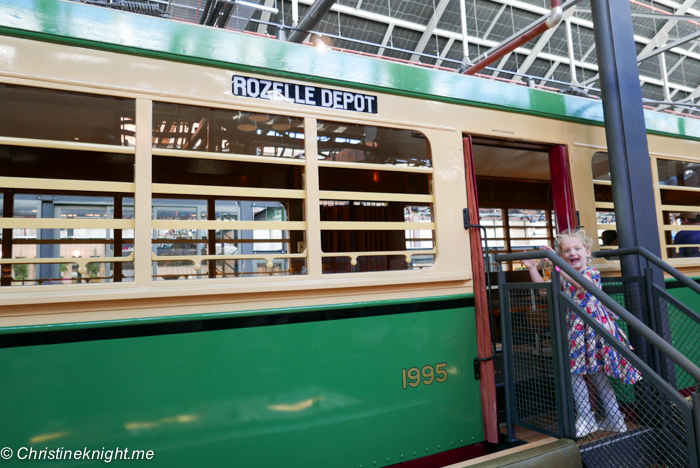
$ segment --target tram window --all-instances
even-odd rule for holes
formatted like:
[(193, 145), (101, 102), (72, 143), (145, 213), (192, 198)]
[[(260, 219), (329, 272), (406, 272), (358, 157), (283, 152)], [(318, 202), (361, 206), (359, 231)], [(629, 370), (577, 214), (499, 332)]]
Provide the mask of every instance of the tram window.
[(246, 112), (153, 102), (153, 147), (246, 155), (304, 159), (304, 119), (300, 118), (268, 114)]
[[(153, 253), (159, 257), (178, 257), (172, 260), (158, 260), (153, 262), (153, 275), (155, 280), (165, 280), (306, 274), (305, 246), (305, 232), (298, 230), (268, 229), (250, 229), (248, 224), (246, 229), (227, 228), (215, 229), (197, 229), (197, 225), (191, 228), (182, 223), (178, 223), (175, 229), (153, 229)], [(279, 222), (303, 220), (303, 205), (301, 200), (271, 201), (267, 200), (237, 200), (209, 197), (205, 198), (153, 198), (153, 221), (226, 221)], [(220, 260), (215, 258), (202, 259), (206, 255), (226, 256)]]
[[(133, 262), (104, 262), (104, 257), (128, 257), (133, 250), (133, 230), (119, 229), (108, 229), (83, 226), (70, 229), (12, 228), (11, 245), (12, 259), (29, 259), (26, 264), (12, 264), (12, 278), (3, 278), (3, 285), (28, 285), (123, 282), (133, 281)], [(120, 219), (133, 218), (133, 198), (93, 195), (67, 195), (63, 193), (15, 193), (12, 197), (12, 217), (26, 219), (111, 220), (120, 210), (127, 214)], [(100, 260), (82, 265), (85, 258), (95, 258)], [(53, 262), (39, 263), (39, 259), (51, 259)], [(55, 262), (58, 258), (66, 261)]]
[(700, 188), (700, 164), (696, 163), (658, 159), (657, 164), (659, 180), (659, 185), (686, 187), (691, 187)]
[[(425, 229), (420, 229), (420, 223), (427, 224), (433, 222), (431, 205), (419, 205), (395, 202), (384, 202), (321, 200), (321, 222), (349, 222), (412, 223), (413, 229), (395, 230), (370, 229), (362, 230), (322, 229), (323, 273), (340, 273), (395, 270), (420, 269), (432, 265), (434, 258), (435, 239), (434, 232), (428, 225)], [(361, 255), (367, 252), (373, 252), (377, 255)], [(336, 253), (347, 253), (351, 255), (334, 255)]]
[(135, 100), (37, 88), (0, 84), (0, 100), (3, 104), (3, 110), (0, 114), (0, 136), (103, 144), (121, 146), (134, 146)]
[(661, 203), (660, 207), (663, 224), (664, 235), (662, 240), (667, 256), (676, 258), (687, 257), (700, 257), (700, 234), (698, 230), (700, 226), (700, 221), (697, 216), (700, 211), (700, 164), (680, 161), (657, 159), (658, 178)]
[[(323, 263), (323, 272), (327, 274), (340, 273), (420, 269), (432, 266), (435, 260), (436, 243), (433, 213), (432, 179), (431, 160), (428, 139), (420, 132), (371, 126), (318, 121), (319, 185), (321, 192), (321, 218)], [(367, 169), (367, 164), (376, 164), (378, 169)], [(381, 166), (392, 165), (390, 170)]]
[(428, 141), (422, 133), (413, 131), (380, 127), (369, 125), (360, 125), (322, 121), (318, 121), (317, 126), (318, 150), (320, 158), (327, 161), (340, 161), (414, 167), (431, 167), (432, 163)]

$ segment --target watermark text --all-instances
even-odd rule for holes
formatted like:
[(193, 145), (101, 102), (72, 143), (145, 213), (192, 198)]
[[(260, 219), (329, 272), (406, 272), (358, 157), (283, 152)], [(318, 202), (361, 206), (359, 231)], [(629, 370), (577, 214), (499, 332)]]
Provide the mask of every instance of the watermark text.
[(38, 449), (33, 447), (20, 447), (15, 451), (9, 447), (0, 448), (0, 458), (7, 460), (14, 458), (21, 460), (100, 460), (109, 463), (114, 460), (150, 460), (154, 458), (154, 450), (143, 450), (124, 448), (107, 449), (103, 447), (100, 449), (91, 449), (85, 448), (72, 450), (63, 448), (50, 449), (46, 447), (42, 449)]

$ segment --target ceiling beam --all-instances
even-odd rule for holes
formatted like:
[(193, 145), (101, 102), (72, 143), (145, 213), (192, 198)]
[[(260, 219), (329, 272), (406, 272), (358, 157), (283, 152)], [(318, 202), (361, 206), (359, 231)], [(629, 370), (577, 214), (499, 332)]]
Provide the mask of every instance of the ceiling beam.
[(447, 43), (446, 45), (440, 54), (441, 58), (437, 60), (436, 65), (437, 67), (441, 66), (444, 57), (446, 57), (455, 41), (455, 39), (454, 38), (450, 38)]
[(507, 5), (503, 4), (502, 5), (497, 13), (494, 17), (486, 31), (483, 36), (484, 39), (488, 39), (488, 37), (490, 34), (493, 28), (496, 24), (500, 17), (503, 13), (507, 6)]
[(419, 61), (420, 56), (418, 54), (422, 53), (427, 45), (450, 0), (440, 0), (438, 4), (435, 8), (434, 12), (426, 27), (426, 28), (416, 46), (415, 50), (416, 54), (414, 54), (410, 57), (410, 61), (414, 62)]
[[(375, 13), (335, 3), (330, 10), (385, 24), (390, 24), (423, 33), (427, 26), (416, 23)], [(515, 8), (534, 13), (543, 15), (548, 14), (551, 10), (515, 0), (495, 0), (497, 4), (512, 6)], [(433, 33), (436, 35), (447, 38), (453, 37), (458, 40), (462, 40), (462, 33), (444, 30), (436, 27)], [(487, 47), (493, 47), (498, 43), (473, 36), (468, 36), (467, 40), (472, 43)], [(572, 16), (570, 20), (574, 24), (588, 29), (592, 31), (593, 25), (591, 21)], [(683, 49), (678, 49), (672, 51), (681, 55), (686, 55), (700, 61), (700, 53), (693, 53)], [(650, 39), (636, 35), (634, 36), (635, 42), (642, 44), (648, 44)], [(299, 3), (309, 5), (315, 2), (313, 0), (299, 0)], [(561, 57), (548, 54), (556, 60), (560, 58), (568, 63), (568, 57), (562, 56)], [(523, 53), (522, 48), (517, 51)], [(546, 58), (543, 54), (542, 58)]]
[[(677, 19), (669, 19), (657, 32), (656, 34), (638, 55), (638, 59), (646, 55), (653, 50), (664, 45), (668, 39), (668, 34), (678, 21)], [(686, 0), (675, 12), (676, 15), (683, 15), (695, 4), (696, 0)]]
[(554, 61), (552, 65), (549, 69), (548, 71), (540, 82), (540, 86), (544, 85), (548, 79), (552, 76), (556, 69), (560, 64), (562, 62), (556, 61)]
[(393, 32), (394, 26), (394, 24), (389, 24), (386, 32), (382, 41), (381, 46), (377, 54), (380, 56), (384, 55), (385, 48), (389, 42), (390, 39)]
[[(389, 25), (389, 27), (396, 26), (416, 31), (423, 32), (427, 29), (426, 26), (411, 22), (335, 3), (330, 10), (353, 16)], [(516, 8), (521, 8), (528, 11), (549, 13), (550, 10), (515, 0), (496, 0), (497, 3), (512, 5)], [(496, 46), (497, 42), (473, 36), (469, 36), (465, 39), (470, 43), (488, 48)], [(462, 41), (463, 37), (461, 33), (434, 28), (433, 34), (446, 38), (451, 38)], [(569, 57), (541, 52), (538, 57), (548, 61), (556, 61), (562, 63), (569, 64)], [(592, 22), (571, 16), (570, 21), (574, 24), (592, 29)], [(676, 49), (672, 52), (700, 60), (700, 54), (682, 49)], [(597, 65), (586, 62), (580, 61), (574, 64), (580, 68), (598, 72)], [(670, 88), (688, 92), (692, 91), (696, 88), (674, 83), (669, 83)], [(661, 80), (656, 78), (642, 76), (639, 78), (650, 84), (662, 86)], [(529, 49), (522, 47), (515, 50), (518, 54), (525, 55), (530, 53)], [(635, 41), (646, 44), (650, 39), (635, 35)], [(312, 4), (315, 0), (298, 0), (303, 4)], [(590, 82), (590, 79), (581, 84)]]
[[(265, 24), (270, 21), (270, 17), (272, 13), (269, 11), (263, 10), (260, 17), (261, 23), (258, 24), (257, 33), (262, 34), (267, 34), (268, 24)], [(265, 7), (272, 8), (274, 5), (274, 0), (265, 0), (264, 5)]]

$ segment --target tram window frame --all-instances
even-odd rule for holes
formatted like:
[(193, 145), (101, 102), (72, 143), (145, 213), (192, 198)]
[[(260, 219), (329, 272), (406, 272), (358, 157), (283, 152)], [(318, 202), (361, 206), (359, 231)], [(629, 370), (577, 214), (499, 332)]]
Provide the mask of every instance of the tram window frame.
[[(133, 199), (135, 183), (135, 159), (136, 99), (116, 95), (0, 83), (0, 91), (8, 104), (22, 110), (18, 114), (7, 112), (18, 119), (11, 125), (6, 125), (0, 133), (0, 175), (3, 179), (2, 253), (0, 287), (3, 292), (19, 287), (23, 289), (38, 286), (43, 290), (74, 284), (130, 282), (134, 278), (123, 275), (123, 267), (128, 266), (133, 258), (133, 246), (126, 256), (122, 250), (125, 231), (133, 229), (133, 221), (122, 218), (123, 199)], [(110, 198), (114, 215), (109, 219), (81, 216), (63, 217), (57, 214), (55, 204), (72, 198), (86, 201), (96, 197)], [(26, 196), (42, 196), (36, 218), (15, 217), (15, 202)], [(96, 229), (105, 233), (97, 239), (67, 238), (67, 232), (75, 229)], [(119, 253), (94, 255), (100, 244), (117, 246)], [(93, 254), (87, 246), (76, 255), (67, 254), (69, 244), (77, 246), (81, 243), (93, 246)], [(28, 229), (35, 232), (34, 238), (20, 238), (13, 233), (18, 229)], [(16, 265), (25, 266), (24, 270), (36, 272), (33, 276), (15, 277)], [(64, 279), (64, 270), (77, 270), (77, 278)], [(34, 244), (34, 253), (27, 254), (31, 247), (20, 246)]]
[[(175, 147), (165, 147), (154, 137), (151, 147), (153, 175), (152, 201), (179, 198), (198, 199), (207, 206), (206, 212), (205, 227), (198, 229), (197, 244), (206, 244), (206, 256), (199, 252), (178, 256), (191, 265), (190, 271), (166, 275), (170, 279), (184, 280), (255, 276), (291, 276), (307, 274), (309, 261), (307, 249), (308, 227), (306, 208), (308, 193), (304, 185), (307, 162), (306, 117), (232, 108), (177, 104), (158, 101), (153, 103), (153, 132), (162, 127), (162, 114), (169, 113), (176, 119), (169, 125), (198, 133), (186, 123), (177, 121), (181, 114), (192, 122), (192, 116), (199, 116), (200, 129), (206, 129), (206, 141), (193, 136), (191, 147), (184, 146), (184, 140), (175, 143)], [(284, 206), (284, 221), (256, 221), (253, 207), (256, 203), (260, 206)], [(217, 220), (217, 203), (236, 202), (241, 211), (235, 220)], [(264, 118), (251, 123), (250, 130), (226, 128), (230, 121), (241, 123), (242, 116)], [(153, 280), (157, 280), (164, 260), (155, 252), (152, 259)], [(285, 149), (268, 151), (272, 145), (290, 140), (291, 154), (287, 154)], [(218, 237), (222, 231), (234, 231), (234, 243)], [(281, 244), (282, 248), (275, 251), (258, 248), (263, 244)], [(280, 235), (271, 243), (261, 231), (268, 233), (268, 237), (277, 236), (269, 232), (279, 231)], [(231, 152), (231, 146), (246, 147), (247, 151)], [(280, 230), (267, 227), (268, 222), (275, 225), (282, 224), (285, 228)], [(197, 172), (183, 172), (190, 164), (197, 168)], [(231, 244), (236, 246), (228, 255), (225, 246)], [(272, 134), (271, 143), (258, 144)], [(225, 267), (233, 263), (232, 270), (228, 274)], [(272, 129), (283, 120), (285, 125)], [(159, 238), (152, 238), (152, 243), (159, 242)], [(158, 220), (158, 226), (168, 224)], [(260, 223), (260, 229), (250, 223)], [(165, 146), (174, 146), (170, 140)], [(236, 135), (240, 140), (230, 140)], [(167, 163), (168, 157), (174, 164)], [(161, 228), (153, 230), (154, 235)]]
[[(394, 127), (344, 122), (325, 119), (317, 121), (317, 134), (321, 222), (322, 256), (322, 270), (324, 275), (343, 273), (365, 273), (387, 271), (421, 270), (431, 268), (437, 260), (437, 230), (435, 220), (435, 200), (433, 184), (433, 167), (431, 146), (428, 137), (423, 132)], [(410, 215), (405, 210), (412, 206), (422, 206), (428, 208), (429, 220), (420, 215), (417, 223), (409, 222)], [(420, 140), (420, 145), (399, 145), (399, 149), (387, 143), (408, 138)], [(415, 231), (419, 233), (421, 243), (432, 243), (430, 248), (411, 248)], [(400, 152), (410, 146), (413, 153)]]
[[(691, 222), (683, 223), (681, 214), (700, 212), (700, 204), (696, 201), (700, 196), (700, 173), (697, 160), (680, 157), (657, 157), (652, 159), (652, 166), (657, 184), (657, 208), (662, 254), (663, 258), (672, 263), (697, 265), (700, 255), (698, 251), (700, 244), (674, 244), (677, 236), (681, 232), (700, 230), (700, 221), (695, 225)], [(678, 180), (679, 175), (684, 177)], [(690, 181), (691, 185), (686, 184)]]
[[(362, 198), (366, 192), (352, 199), (352, 203), (366, 204), (370, 205), (378, 203), (394, 204), (402, 214), (399, 221), (407, 226), (389, 230), (394, 233), (398, 232), (403, 238), (398, 255), (388, 255), (396, 253), (392, 251), (385, 254), (380, 252), (376, 255), (368, 255), (367, 269), (350, 269), (359, 272), (372, 272), (385, 271), (381, 268), (375, 268), (378, 257), (389, 257), (390, 261), (409, 264), (409, 268), (388, 268), (388, 270), (397, 272), (406, 269), (416, 271), (421, 271), (434, 266), (437, 260), (437, 226), (435, 218), (435, 197), (433, 187), (433, 171), (432, 156), (428, 137), (418, 130), (414, 129), (387, 127), (381, 127), (388, 132), (397, 131), (408, 135), (412, 138), (420, 138), (424, 142), (428, 162), (422, 166), (407, 164), (391, 164), (387, 165), (373, 163), (371, 168), (368, 163), (360, 163), (356, 168), (348, 167), (342, 163), (336, 167), (344, 169), (340, 172), (347, 177), (347, 169), (353, 169), (388, 175), (389, 178), (402, 173), (410, 179), (423, 180), (420, 184), (426, 188), (417, 191), (409, 186), (404, 190), (389, 189), (389, 193), (378, 189), (375, 194), (380, 200), (387, 196), (389, 201), (385, 202), (378, 201), (371, 197), (367, 199)], [(235, 161), (248, 164), (291, 164), (300, 168), (302, 172), (302, 178), (305, 182), (306, 172), (311, 167), (318, 171), (316, 175), (317, 181), (324, 162), (314, 160), (313, 164), (308, 161), (306, 155), (311, 153), (316, 144), (309, 141), (304, 128), (310, 124), (315, 124), (319, 121), (314, 116), (295, 117), (290, 115), (285, 117), (292, 119), (296, 118), (302, 123), (300, 127), (305, 135), (299, 140), (303, 142), (303, 150), (297, 152), (293, 158), (271, 156), (267, 154), (253, 155), (245, 155), (215, 152), (187, 151), (171, 148), (160, 148), (151, 141), (149, 145), (150, 151), (142, 155), (140, 160), (143, 165), (145, 160), (152, 164), (157, 157), (172, 156), (179, 158), (196, 158), (205, 159), (210, 158)], [(308, 222), (313, 221), (317, 227), (319, 222), (324, 223), (321, 219), (308, 219), (309, 214), (315, 210), (308, 210), (308, 203), (320, 203), (327, 198), (330, 191), (332, 198), (336, 196), (333, 186), (328, 190), (319, 190), (318, 186), (310, 192), (308, 188), (304, 182), (304, 186), (293, 188), (298, 192), (303, 192), (303, 196), (294, 198), (301, 203), (301, 209), (296, 210), (302, 214), (303, 229), (299, 228), (302, 236), (301, 240), (290, 243), (289, 230), (265, 229), (270, 235), (264, 236), (266, 246), (261, 250), (256, 248), (256, 253), (263, 255), (274, 255), (280, 252), (278, 240), (287, 242), (281, 252), (290, 252), (293, 244), (298, 252), (304, 252), (303, 267), (298, 269), (302, 275), (308, 274), (308, 263), (317, 261), (320, 266), (323, 262), (323, 252), (318, 251), (310, 252), (307, 248), (309, 233)], [(65, 186), (68, 182), (63, 183), (62, 190), (42, 190), (47, 193), (68, 194), (80, 194), (82, 189), (88, 190), (88, 194), (114, 196), (115, 200), (134, 199), (136, 192), (137, 181), (135, 176), (126, 181), (118, 179), (108, 183), (127, 184), (131, 187), (128, 191), (118, 192), (100, 191), (92, 188), (88, 189), (88, 185), (104, 183), (102, 179), (94, 181), (93, 176), (87, 175), (80, 179), (88, 184), (80, 184), (77, 191), (65, 191)], [(134, 248), (139, 241), (143, 246), (143, 235), (134, 231), (135, 221), (139, 211), (143, 223), (143, 201), (137, 201), (133, 208), (134, 214), (127, 216), (115, 215), (115, 220), (129, 221), (128, 228), (114, 229), (115, 234), (119, 230), (119, 245), (130, 246), (130, 250), (119, 251), (132, 258), (134, 252)], [(122, 122), (122, 126), (130, 132), (129, 145), (116, 152), (130, 157), (133, 161), (133, 166), (137, 165), (135, 144), (136, 132), (135, 124), (136, 118), (144, 115), (145, 109), (152, 111), (153, 107), (158, 102), (145, 100), (147, 106), (142, 105), (139, 111), (135, 108), (133, 118), (127, 122)], [(108, 153), (113, 152), (115, 147), (97, 143), (87, 145), (81, 141), (60, 143), (56, 146), (44, 143), (35, 145), (41, 149), (50, 148), (65, 149), (85, 153), (89, 151), (101, 153)], [(269, 260), (261, 258), (257, 263), (268, 264), (261, 269), (271, 271), (259, 271), (257, 276), (277, 276), (285, 273), (279, 271), (285, 269), (276, 257)], [(163, 193), (159, 191), (157, 185), (161, 182), (153, 181), (148, 191), (149, 199), (164, 196), (174, 196), (178, 191)], [(144, 278), (133, 276), (126, 279), (122, 276), (123, 280), (136, 282), (142, 286), (151, 286), (157, 284), (153, 277)], [(426, 225), (409, 226), (407, 210), (415, 209), (422, 213), (416, 221)], [(77, 275), (78, 280), (71, 281), (72, 285), (88, 283), (92, 281), (83, 273), (82, 277)], [(62, 178), (56, 178), (56, 183), (50, 187), (58, 186), (63, 181), (71, 181), (72, 173)], [(7, 190), (2, 190), (2, 204), (7, 206)], [(217, 182), (198, 186), (207, 187), (211, 190), (216, 190)], [(134, 265), (134, 272), (137, 262), (143, 266), (144, 259), (140, 258), (136, 263), (133, 258), (128, 262)], [(319, 277), (334, 278), (323, 275), (328, 272), (320, 269), (315, 274)], [(279, 193), (276, 197), (267, 197), (263, 199), (271, 201), (280, 199)], [(228, 112), (238, 111), (225, 106), (220, 110)], [(33, 140), (29, 139), (23, 145), (31, 148)], [(264, 188), (264, 190), (287, 190), (283, 187), (273, 188)], [(366, 126), (365, 124), (352, 122), (346, 125)], [(114, 172), (108, 171), (105, 177), (115, 177)], [(222, 199), (233, 199), (232, 194), (225, 195)], [(5, 255), (7, 241), (1, 245)], [(283, 196), (280, 202), (276, 202), (286, 207)], [(285, 220), (296, 219), (286, 215)], [(54, 287), (65, 287), (65, 284), (58, 284)], [(164, 103), (170, 105), (184, 105), (186, 104)], [(127, 230), (134, 234), (130, 239)], [(125, 261), (118, 264), (122, 266), (127, 265)], [(283, 239), (278, 239), (281, 231)], [(7, 240), (8, 236), (2, 236), (3, 240)], [(267, 114), (272, 119), (275, 115)], [(350, 252), (362, 254), (367, 252)], [(249, 194), (247, 199), (253, 200)], [(183, 179), (182, 184), (188, 184)], [(3, 235), (8, 230), (3, 229)], [(297, 262), (297, 259), (287, 261)], [(113, 283), (105, 286), (112, 287)], [(84, 257), (91, 257), (90, 253)], [(212, 259), (214, 263), (219, 259)], [(51, 289), (49, 286), (42, 289)], [(272, 161), (276, 159), (285, 161)], [(246, 200), (246, 195), (241, 198)]]

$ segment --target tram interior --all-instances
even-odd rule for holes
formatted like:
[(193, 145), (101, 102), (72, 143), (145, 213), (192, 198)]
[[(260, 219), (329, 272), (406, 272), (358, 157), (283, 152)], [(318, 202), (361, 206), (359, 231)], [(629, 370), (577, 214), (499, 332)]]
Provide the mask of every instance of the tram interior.
[[(520, 262), (494, 263), (493, 256), (500, 253), (509, 253), (532, 250), (544, 245), (553, 246), (555, 231), (555, 223), (548, 150), (547, 146), (523, 142), (476, 138), (473, 141), (473, 152), (481, 225), (486, 226), (486, 235), (482, 241), (485, 254), (484, 265), (490, 269), (492, 310), (497, 352), (495, 364), (499, 420), (505, 423), (505, 399), (503, 357), (501, 350), (500, 310), (496, 271), (504, 270), (508, 282), (530, 282), (529, 272)], [(524, 352), (546, 352), (551, 349), (546, 331), (547, 327), (547, 312), (536, 308), (522, 312), (522, 317), (513, 317), (513, 325), (527, 328), (527, 335), (532, 338)]]

